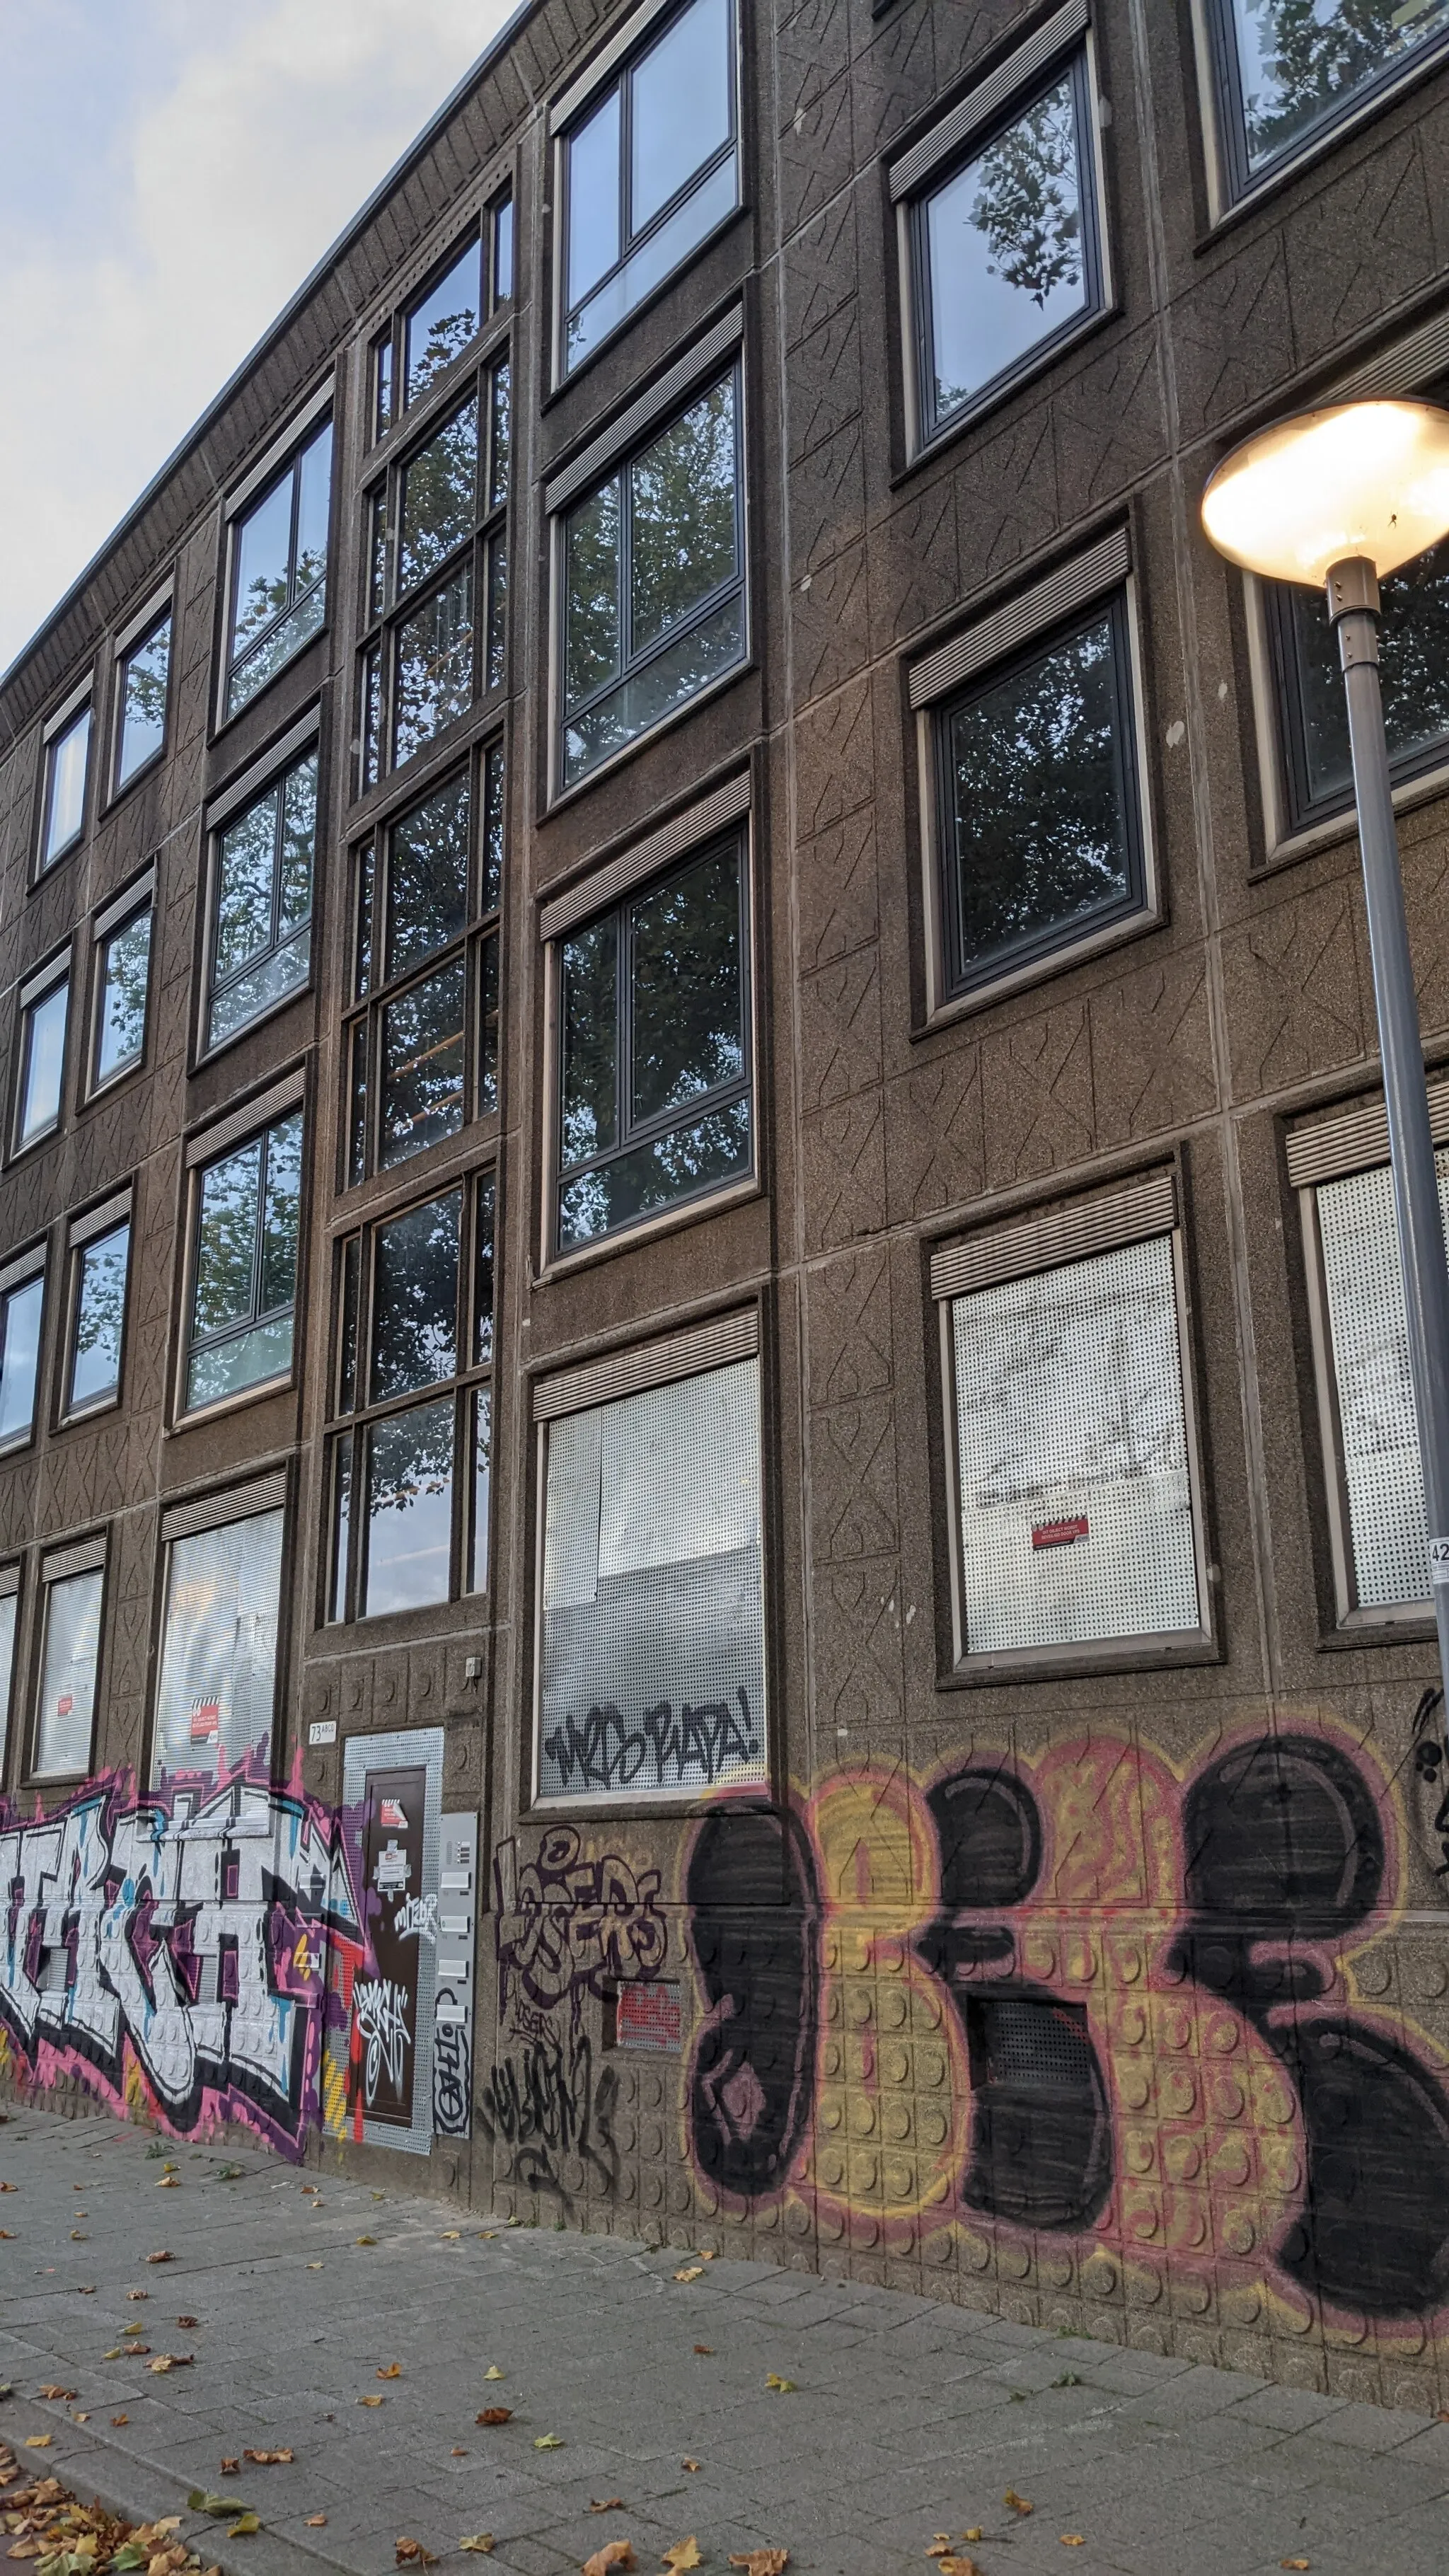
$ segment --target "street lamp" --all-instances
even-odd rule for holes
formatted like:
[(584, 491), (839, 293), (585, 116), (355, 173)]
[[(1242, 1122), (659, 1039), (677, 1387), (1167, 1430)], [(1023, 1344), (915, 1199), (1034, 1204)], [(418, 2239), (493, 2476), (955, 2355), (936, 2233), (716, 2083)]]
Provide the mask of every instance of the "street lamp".
[(1211, 542), (1229, 559), (1269, 579), (1326, 587), (1329, 619), (1337, 629), (1344, 676), (1414, 1397), (1429, 1538), (1428, 1567), (1446, 1702), (1449, 1707), (1449, 1282), (1393, 808), (1378, 664), (1379, 580), (1449, 534), (1449, 411), (1417, 401), (1366, 401), (1301, 414), (1243, 443), (1216, 468), (1202, 499), (1202, 519)]

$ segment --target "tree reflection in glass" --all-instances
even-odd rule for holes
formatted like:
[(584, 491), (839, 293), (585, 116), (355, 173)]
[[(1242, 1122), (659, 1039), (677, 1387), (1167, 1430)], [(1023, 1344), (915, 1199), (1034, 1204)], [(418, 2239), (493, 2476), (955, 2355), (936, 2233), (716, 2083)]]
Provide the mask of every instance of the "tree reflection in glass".
[[(1432, 548), (1382, 582), (1379, 639), (1380, 672), (1390, 758), (1398, 775), (1407, 776), (1449, 752), (1449, 541)], [(1286, 624), (1297, 680), (1297, 702), (1292, 712), (1301, 729), (1300, 751), (1304, 806), (1347, 804), (1353, 788), (1343, 681), (1336, 640), (1319, 595), (1294, 587), (1277, 593), (1280, 622)]]
[(285, 1373), (291, 1365), (302, 1168), (302, 1119), (300, 1111), (203, 1170), (200, 1186), (187, 1400), (194, 1407)]
[(365, 1435), (367, 1551), (364, 1615), (371, 1616), (448, 1599), (450, 1589), (455, 1398), (451, 1396), (375, 1422)]
[(171, 637), (170, 611), (128, 656), (123, 667), (116, 785), (123, 788), (162, 747), (164, 740)]
[(453, 1377), (458, 1367), (457, 1314), (462, 1192), (456, 1189), (377, 1228), (374, 1243), (370, 1402), (380, 1402)]
[(74, 1329), (68, 1408), (74, 1412), (115, 1399), (119, 1392), (121, 1351), (130, 1250), (130, 1225), (129, 1220), (83, 1247), (77, 1259)]
[(951, 416), (1087, 307), (1092, 299), (1083, 247), (1077, 79), (1070, 72), (924, 202), (924, 222), (929, 293), (931, 370), (926, 388), (927, 429)]
[(153, 910), (149, 903), (99, 945), (95, 1081), (100, 1085), (138, 1063), (144, 1049)]
[(404, 405), (411, 405), (477, 335), (482, 317), (481, 240), (472, 240), (443, 277), (416, 302), (405, 316)]
[(459, 1131), (464, 1119), (465, 963), (460, 957), (398, 998), (383, 1014), (380, 1166), (386, 1169)]
[(398, 592), (401, 596), (426, 577), (471, 533), (476, 515), (478, 448), (478, 406), (476, 395), (452, 415), (405, 467), (401, 480)]
[(447, 724), (466, 711), (473, 697), (473, 568), (469, 560), (407, 618), (397, 629), (393, 761), (399, 766)]
[(1249, 170), (1255, 172), (1294, 147), (1332, 113), (1418, 47), (1449, 30), (1449, 0), (1349, 0), (1226, 0), (1233, 24)]
[(392, 828), (388, 882), (385, 976), (388, 980), (461, 934), (467, 918), (470, 792), (468, 771), (463, 770), (406, 812)]

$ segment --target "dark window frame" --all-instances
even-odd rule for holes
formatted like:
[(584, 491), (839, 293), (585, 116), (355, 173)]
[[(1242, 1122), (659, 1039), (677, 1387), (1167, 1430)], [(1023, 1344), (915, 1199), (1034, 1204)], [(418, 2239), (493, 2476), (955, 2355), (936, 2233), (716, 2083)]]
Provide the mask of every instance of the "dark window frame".
[(1227, 212), (1270, 186), (1349, 125), (1376, 111), (1398, 88), (1426, 76), (1449, 60), (1449, 27), (1411, 48), (1342, 99), (1326, 107), (1297, 138), (1282, 146), (1254, 172), (1249, 164), (1241, 69), (1232, 0), (1203, 0), (1207, 47), (1211, 60), (1212, 109)]
[[(65, 1429), (87, 1423), (105, 1412), (116, 1410), (122, 1403), (130, 1335), (136, 1229), (133, 1185), (128, 1183), (85, 1217), (71, 1219), (67, 1224), (65, 1302), (55, 1428)], [(124, 1226), (128, 1234), (126, 1279), (123, 1301), (115, 1389), (77, 1404), (74, 1397), (76, 1343), (85, 1255)]]
[[(289, 432), (286, 451), (270, 472), (227, 513), (224, 606), (217, 728), (238, 719), (329, 630), (332, 603), (328, 597), (335, 569), (339, 475), (336, 407), (329, 387), (325, 402)], [(289, 476), (292, 482), (287, 601), (248, 641), (240, 654), (235, 650), (241, 532)], [(325, 431), (330, 437), (327, 540), (322, 572), (304, 591), (296, 589), (303, 458)], [(321, 593), (321, 615), (315, 628), (276, 667), (233, 705), (232, 690), (236, 675), (314, 592)]]
[[(1272, 705), (1269, 714), (1283, 811), (1280, 838), (1286, 841), (1330, 823), (1353, 824), (1354, 792), (1351, 779), (1338, 791), (1315, 796), (1309, 787), (1306, 757), (1306, 728), (1301, 666), (1296, 649), (1293, 594), (1289, 586), (1264, 579), (1258, 583), (1266, 633)], [(1390, 777), (1394, 791), (1449, 768), (1449, 727), (1419, 750), (1390, 756)]]
[[(144, 612), (144, 623), (132, 627), (113, 653), (111, 738), (106, 803), (108, 809), (128, 794), (163, 762), (170, 748), (173, 692), (175, 683), (175, 596), (169, 589), (164, 599), (155, 603), (154, 613)], [(160, 741), (123, 780), (120, 773), (124, 745), (127, 673), (136, 657), (151, 643), (164, 625), (168, 630), (167, 668)]]
[[(492, 1510), (493, 1391), (497, 1342), (498, 1165), (488, 1159), (427, 1192), (386, 1208), (333, 1241), (332, 1364), (328, 1411), (332, 1425), (326, 1481), (327, 1541), (323, 1552), (324, 1624), (334, 1627), (407, 1614), (409, 1610), (441, 1604), (411, 1604), (384, 1611), (367, 1611), (369, 1459), (374, 1428), (451, 1399), (453, 1410), (448, 1602), (488, 1597), (492, 1587), (491, 1526), (482, 1527), (482, 1580), (478, 1582), (480, 1530), (476, 1523), (476, 1450), (479, 1397), (486, 1396), (489, 1410), (489, 1518)], [(455, 1368), (450, 1374), (388, 1398), (371, 1395), (378, 1238), (392, 1224), (455, 1193), (459, 1194), (459, 1255), (455, 1310)]]
[[(97, 913), (91, 925), (91, 984), (85, 1079), (86, 1105), (144, 1069), (150, 1047), (152, 986), (156, 949), (156, 865), (153, 861), (135, 884), (133, 901), (130, 889), (124, 889)], [(103, 1077), (98, 1070), (102, 1012), (106, 987), (105, 954), (112, 943), (145, 914), (150, 916), (142, 1041), (135, 1055)]]
[[(743, 350), (737, 346), (725, 366), (711, 371), (654, 419), (611, 459), (606, 470), (555, 510), (552, 521), (553, 600), (550, 666), (555, 715), (552, 727), (553, 804), (579, 793), (747, 669), (753, 656), (748, 513), (748, 431)], [(733, 385), (735, 430), (735, 571), (698, 600), (685, 616), (664, 627), (638, 655), (624, 650), (624, 636), (633, 627), (631, 468), (697, 405), (728, 382)], [(569, 526), (613, 482), (619, 487), (620, 650), (618, 671), (572, 707), (565, 702), (568, 637), (567, 563)], [(591, 715), (737, 596), (742, 604), (742, 648), (737, 659), (572, 778), (567, 775), (566, 737), (569, 726)]]
[[(759, 1150), (753, 1007), (751, 837), (747, 822), (738, 823), (690, 848), (686, 854), (628, 888), (615, 901), (573, 923), (551, 942), (550, 975), (554, 996), (550, 1097), (553, 1139), (549, 1185), (548, 1257), (551, 1266), (581, 1258), (694, 1210), (713, 1198), (754, 1186), (758, 1178)], [(631, 1122), (633, 1043), (632, 914), (677, 879), (726, 849), (737, 853), (741, 1023), (744, 1063), (741, 1075), (693, 1096), (681, 1108)], [(750, 1156), (748, 1169), (718, 1181), (706, 1181), (662, 1205), (626, 1219), (581, 1242), (565, 1245), (559, 1240), (563, 1183), (607, 1167), (652, 1141), (659, 1140), (743, 1099), (750, 1105)], [(567, 1166), (562, 1163), (564, 1108), (564, 950), (568, 942), (611, 921), (615, 926), (615, 1088), (617, 1141), (611, 1147)]]
[[(1086, 943), (1154, 919), (1150, 813), (1142, 771), (1143, 737), (1140, 675), (1136, 656), (1129, 576), (1060, 620), (1033, 632), (1017, 650), (991, 663), (924, 710), (930, 725), (937, 917), (936, 964), (941, 1008), (981, 998), (1002, 982), (1025, 977), (1034, 966), (1055, 973)], [(1104, 619), (1113, 627), (1114, 753), (1128, 843), (1129, 882), (1124, 896), (1063, 924), (1026, 933), (973, 972), (962, 963), (949, 733), (952, 717)]]
[[(338, 1187), (346, 1192), (384, 1174), (401, 1175), (415, 1156), (381, 1160), (384, 1030), (387, 1012), (460, 961), (464, 969), (463, 1112), (455, 1133), (419, 1150), (420, 1156), (456, 1149), (469, 1127), (498, 1115), (500, 1070), (498, 1043), (502, 897), (507, 845), (507, 757), (503, 732), (495, 731), (460, 754), (455, 766), (443, 765), (423, 790), (392, 805), (350, 852), (349, 995), (342, 1022)], [(385, 941), (392, 832), (418, 807), (466, 771), (469, 783), (467, 888), (464, 925), (452, 938), (385, 979)], [(491, 786), (497, 776), (500, 842), (496, 868), (489, 847)], [(372, 956), (364, 966), (364, 941), (370, 938)]]
[[(297, 1325), (304, 1308), (304, 1277), (308, 1208), (307, 1183), (309, 1148), (307, 1101), (300, 1094), (288, 1105), (270, 1108), (258, 1102), (259, 1116), (208, 1153), (204, 1131), (196, 1140), (196, 1154), (186, 1173), (185, 1268), (176, 1372), (174, 1421), (179, 1428), (281, 1391), (297, 1383), (303, 1333)], [(257, 1183), (258, 1220), (252, 1259), (252, 1303), (247, 1316), (199, 1337), (194, 1329), (200, 1265), (204, 1183), (208, 1172), (259, 1142), (263, 1148)], [(296, 1119), (301, 1125), (301, 1178), (292, 1298), (285, 1304), (263, 1309), (259, 1302), (264, 1252), (264, 1218), (272, 1131)], [(197, 1352), (218, 1348), (289, 1313), (293, 1320), (291, 1352), (286, 1369), (193, 1403), (189, 1395), (190, 1366)]]
[[(363, 490), (358, 675), (358, 747), (355, 793), (362, 798), (427, 754), (449, 729), (505, 695), (508, 683), (507, 602), (514, 398), (511, 338), (506, 335), (471, 349), (406, 417), (411, 435)], [(468, 707), (400, 760), (396, 756), (399, 647), (403, 629), (466, 572), (471, 580), (471, 663)], [(399, 588), (401, 520), (406, 475), (432, 442), (471, 400), (478, 405), (478, 439), (473, 520), (469, 532), (405, 591)], [(507, 380), (508, 448), (498, 494), (497, 388), (500, 375)]]
[[(96, 685), (92, 678), (58, 708), (42, 729), (40, 773), (36, 803), (37, 813), (31, 873), (31, 886), (41, 883), (85, 841), (94, 791), (94, 756), (97, 727)], [(48, 855), (46, 849), (55, 787), (55, 754), (83, 719), (88, 725), (79, 820), (71, 836)]]
[[(743, 130), (740, 65), (740, 0), (729, 0), (730, 123), (727, 138), (708, 163), (701, 163), (635, 234), (629, 230), (630, 177), (632, 168), (633, 74), (642, 60), (686, 12), (692, 0), (678, 0), (678, 4), (655, 15), (623, 58), (587, 96), (554, 137), (558, 246), (554, 286), (553, 381), (557, 389), (574, 380), (608, 346), (733, 223), (745, 205)], [(620, 99), (620, 134), (617, 180), (619, 257), (571, 304), (568, 277), (572, 137), (617, 93)], [(570, 322), (732, 155), (735, 162), (734, 205), (572, 365), (567, 353)]]
[[(1046, 69), (1023, 85), (990, 121), (973, 130), (959, 148), (933, 167), (903, 206), (909, 277), (909, 328), (914, 402), (913, 460), (931, 452), (1054, 361), (1065, 348), (1112, 310), (1101, 194), (1100, 147), (1089, 36), (1074, 36)], [(1067, 317), (956, 406), (937, 413), (927, 210), (937, 195), (1066, 78), (1072, 84), (1083, 266), (1088, 293), (1082, 309)]]
[[(18, 984), (14, 1029), (8, 1160), (13, 1162), (37, 1149), (62, 1131), (66, 1122), (69, 1062), (72, 1044), (72, 1017), (75, 994), (75, 944), (73, 938)], [(63, 983), (67, 998), (56, 1112), (46, 1124), (23, 1136), (21, 1124), (27, 1081), (32, 1013)]]
[[(280, 761), (272, 754), (272, 763), (243, 800), (227, 807), (207, 829), (203, 969), (200, 981), (200, 1022), (197, 1063), (208, 1062), (257, 1029), (316, 986), (319, 915), (319, 846), (325, 809), (321, 735), (314, 732), (310, 742), (297, 743), (294, 737)], [(218, 917), (221, 889), (221, 854), (223, 839), (259, 805), (281, 790), (274, 836), (271, 902), (272, 937), (267, 949), (255, 951), (219, 986), (216, 974)], [(285, 826), (285, 782), (310, 759), (317, 767), (310, 902), (306, 924), (296, 926), (283, 938), (278, 935), (281, 844)], [(212, 1034), (212, 1013), (219, 994), (259, 968), (295, 939), (303, 926), (308, 930), (308, 965), (306, 975), (220, 1038)]]

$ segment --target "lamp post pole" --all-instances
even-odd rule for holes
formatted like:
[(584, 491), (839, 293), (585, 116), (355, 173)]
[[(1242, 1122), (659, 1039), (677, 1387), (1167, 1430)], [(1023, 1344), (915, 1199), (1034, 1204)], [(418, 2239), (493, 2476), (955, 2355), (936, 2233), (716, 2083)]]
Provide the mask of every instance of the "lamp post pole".
[(1374, 562), (1360, 555), (1333, 564), (1327, 573), (1328, 614), (1337, 631), (1345, 688), (1407, 1326), (1408, 1357), (1422, 1467), (1433, 1599), (1446, 1710), (1449, 1706), (1449, 1278), (1429, 1116), (1427, 1087), (1397, 843), (1379, 673), (1379, 588)]

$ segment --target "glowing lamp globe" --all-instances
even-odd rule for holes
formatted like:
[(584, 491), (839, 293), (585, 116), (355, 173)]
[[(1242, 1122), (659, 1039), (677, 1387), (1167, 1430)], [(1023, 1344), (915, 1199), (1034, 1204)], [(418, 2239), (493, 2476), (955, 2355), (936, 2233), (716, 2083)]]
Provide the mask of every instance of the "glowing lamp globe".
[(1245, 441), (1225, 458), (1209, 480), (1202, 502), (1202, 522), (1213, 545), (1231, 561), (1266, 578), (1321, 587), (1331, 567), (1349, 558), (1368, 559), (1381, 579), (1449, 534), (1449, 411), (1420, 401), (1372, 400), (1329, 407), (1296, 416)]

